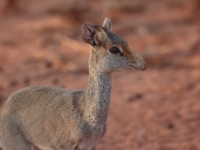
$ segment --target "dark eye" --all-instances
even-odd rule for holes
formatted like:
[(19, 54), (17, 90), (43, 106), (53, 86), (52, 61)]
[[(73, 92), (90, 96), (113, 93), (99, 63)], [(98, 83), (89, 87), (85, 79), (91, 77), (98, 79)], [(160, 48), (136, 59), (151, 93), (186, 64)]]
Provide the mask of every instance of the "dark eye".
[(121, 54), (122, 53), (118, 47), (112, 47), (108, 50), (113, 54)]

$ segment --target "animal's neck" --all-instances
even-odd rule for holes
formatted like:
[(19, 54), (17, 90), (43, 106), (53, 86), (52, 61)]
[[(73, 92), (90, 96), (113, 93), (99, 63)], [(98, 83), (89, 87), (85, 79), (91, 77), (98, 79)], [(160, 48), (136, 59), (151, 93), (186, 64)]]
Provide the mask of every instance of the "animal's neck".
[(100, 73), (96, 71), (97, 67), (96, 61), (93, 55), (90, 55), (89, 64), (89, 77), (88, 86), (85, 94), (85, 108), (84, 115), (86, 120), (90, 125), (94, 126), (98, 124), (105, 124), (107, 117), (110, 103), (111, 87), (111, 75), (109, 74), (104, 73)]

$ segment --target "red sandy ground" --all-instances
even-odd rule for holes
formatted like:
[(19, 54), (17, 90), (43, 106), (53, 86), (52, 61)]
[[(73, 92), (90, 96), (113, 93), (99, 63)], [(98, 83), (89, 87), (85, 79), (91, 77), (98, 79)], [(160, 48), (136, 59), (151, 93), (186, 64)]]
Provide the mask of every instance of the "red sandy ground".
[[(106, 135), (98, 145), (97, 150), (119, 150), (123, 149), (128, 150), (200, 150), (200, 18), (198, 2), (185, 0), (175, 2), (172, 0), (159, 2), (159, 0), (143, 1), (145, 0), (137, 1), (129, 7), (129, 3), (125, 1), (123, 7), (116, 6), (112, 3), (107, 4), (106, 1), (93, 1), (85, 5), (81, 4), (77, 10), (66, 11), (64, 0), (55, 1), (51, 0), (36, 1), (26, 1), (20, 0), (21, 11), (17, 13), (10, 11), (2, 11), (0, 18), (0, 100), (2, 104), (10, 93), (20, 88), (32, 85), (47, 85), (62, 86), (66, 88), (75, 89), (85, 88), (88, 76), (87, 66), (88, 52), (89, 46), (81, 41), (81, 26), (84, 21), (88, 21), (97, 23), (101, 23), (105, 16), (110, 16), (113, 20), (113, 30), (127, 40), (132, 50), (142, 54), (146, 58), (148, 69), (144, 72), (137, 71), (116, 73), (113, 74), (113, 84), (112, 99), (108, 121), (108, 127)], [(4, 3), (0, 2), (0, 8), (3, 8)]]

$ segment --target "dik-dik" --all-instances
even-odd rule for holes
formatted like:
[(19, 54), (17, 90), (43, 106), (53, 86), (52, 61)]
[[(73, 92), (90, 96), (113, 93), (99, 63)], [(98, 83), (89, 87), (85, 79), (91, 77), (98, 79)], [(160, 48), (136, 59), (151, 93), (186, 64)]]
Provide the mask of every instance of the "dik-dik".
[(95, 150), (96, 145), (106, 132), (106, 122), (110, 103), (111, 87), (111, 73), (117, 71), (126, 70), (135, 68), (141, 70), (145, 70), (145, 63), (142, 57), (136, 54), (131, 52), (126, 42), (112, 31), (111, 25), (111, 21), (109, 18), (105, 18), (102, 26), (85, 23), (82, 30), (83, 32), (82, 37), (85, 42), (91, 45), (89, 60), (89, 78), (87, 88), (84, 90), (69, 90), (57, 87), (41, 86), (37, 86), (21, 89), (11, 95), (5, 103), (1, 111), (0, 124), (0, 142), (3, 150), (35, 150), (38, 148), (42, 150)]

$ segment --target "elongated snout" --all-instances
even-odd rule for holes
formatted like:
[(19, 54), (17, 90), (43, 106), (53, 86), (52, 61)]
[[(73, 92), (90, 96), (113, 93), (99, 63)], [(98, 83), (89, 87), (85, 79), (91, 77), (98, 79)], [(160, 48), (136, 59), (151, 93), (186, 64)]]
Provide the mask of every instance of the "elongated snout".
[(144, 59), (141, 55), (137, 54), (132, 54), (132, 58), (131, 56), (129, 64), (130, 68), (133, 68), (138, 69), (143, 71), (146, 70), (146, 64)]

